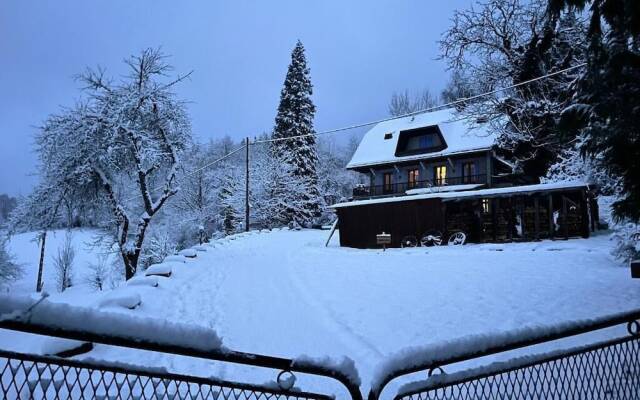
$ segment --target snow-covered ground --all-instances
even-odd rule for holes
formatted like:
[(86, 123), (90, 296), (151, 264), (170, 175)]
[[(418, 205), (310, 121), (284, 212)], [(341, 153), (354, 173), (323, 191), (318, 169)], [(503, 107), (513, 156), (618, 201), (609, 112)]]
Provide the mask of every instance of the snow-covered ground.
[[(136, 285), (123, 286), (110, 293), (95, 292), (87, 285), (81, 284), (64, 293), (51, 295), (51, 300), (114, 310), (127, 314), (158, 318), (212, 328), (221, 336), (225, 346), (231, 349), (293, 358), (304, 354), (313, 357), (350, 357), (355, 361), (366, 391), (378, 365), (407, 347), (435, 344), (466, 336), (596, 317), (640, 307), (640, 282), (630, 278), (629, 270), (614, 260), (609, 254), (612, 244), (605, 233), (589, 239), (513, 244), (492, 244), (449, 247), (377, 250), (359, 250), (339, 247), (335, 235), (328, 249), (324, 247), (328, 231), (303, 230), (242, 233), (199, 248), (195, 258), (175, 257), (171, 263), (171, 276), (137, 281)], [(215, 363), (97, 346), (87, 357), (108, 359), (230, 379), (249, 376), (252, 372)], [(18, 235), (9, 245), (29, 272), (9, 290), (15, 293), (33, 291), (38, 252), (36, 244), (29, 242), (29, 235)], [(43, 347), (35, 339), (25, 340), (23, 334), (1, 331), (2, 347), (36, 352)], [(82, 275), (86, 264), (94, 257), (94, 247), (78, 248), (80, 259), (76, 273)], [(92, 231), (76, 231), (74, 238), (78, 246), (91, 241)], [(45, 279), (52, 279), (52, 266), (48, 261)], [(63, 240), (64, 234), (58, 232), (50, 243)]]

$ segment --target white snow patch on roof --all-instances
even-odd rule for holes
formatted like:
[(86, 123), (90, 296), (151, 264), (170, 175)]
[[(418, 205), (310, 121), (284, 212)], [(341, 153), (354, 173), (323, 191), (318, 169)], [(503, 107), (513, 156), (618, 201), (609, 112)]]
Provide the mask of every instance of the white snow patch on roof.
[(440, 198), (441, 199), (454, 199), (476, 197), (493, 197), (506, 196), (519, 193), (522, 194), (553, 190), (572, 189), (577, 189), (587, 187), (591, 184), (581, 182), (558, 182), (554, 183), (549, 183), (498, 188), (494, 188), (456, 192), (429, 193), (406, 196), (384, 198), (346, 202), (335, 204), (329, 208), (339, 208), (363, 205), (391, 203), (398, 202)]
[(436, 186), (425, 188), (411, 189), (404, 192), (408, 195), (422, 194), (431, 193), (436, 193), (458, 191), (463, 191), (468, 190), (475, 189), (484, 185), (485, 184), (464, 184), (462, 185)]
[[(446, 109), (383, 122), (376, 125), (366, 133), (346, 168), (354, 168), (400, 161), (406, 161), (439, 157), (475, 151), (487, 150), (494, 144), (495, 138), (489, 131), (487, 125), (470, 124), (468, 121), (457, 115), (455, 109)], [(400, 131), (425, 127), (434, 125), (438, 125), (447, 145), (447, 149), (437, 152), (399, 157), (395, 156)], [(387, 133), (392, 133), (392, 139), (383, 139)]]

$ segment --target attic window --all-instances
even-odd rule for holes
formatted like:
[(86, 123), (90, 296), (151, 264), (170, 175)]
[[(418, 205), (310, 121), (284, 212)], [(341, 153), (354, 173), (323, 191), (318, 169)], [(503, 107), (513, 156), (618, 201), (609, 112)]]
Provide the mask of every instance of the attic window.
[(386, 133), (384, 136), (384, 138), (385, 140), (392, 139), (393, 135), (393, 133)]
[(445, 149), (447, 145), (438, 126), (436, 125), (408, 130), (400, 132), (398, 142), (396, 149), (395, 156), (405, 156), (428, 153), (441, 151)]

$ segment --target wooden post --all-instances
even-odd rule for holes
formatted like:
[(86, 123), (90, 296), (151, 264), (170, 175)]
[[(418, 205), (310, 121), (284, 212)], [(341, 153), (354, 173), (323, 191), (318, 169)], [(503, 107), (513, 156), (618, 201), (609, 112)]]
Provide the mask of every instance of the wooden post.
[(498, 222), (497, 213), (499, 205), (499, 198), (493, 198), (495, 199), (490, 199), (491, 205), (492, 220), (493, 230), (493, 241), (497, 243), (498, 226)]
[(535, 232), (534, 237), (536, 241), (539, 240), (540, 229), (539, 200), (539, 199), (536, 194), (536, 197), (534, 197), (534, 204), (535, 212), (534, 217), (535, 215), (534, 226)]
[(512, 196), (507, 199), (509, 200), (508, 205), (508, 238), (509, 241), (513, 241), (513, 231), (515, 224), (515, 216), (514, 218), (515, 213), (514, 206), (514, 202)]
[(245, 231), (249, 232), (250, 218), (249, 191), (249, 137), (246, 137), (245, 142), (245, 147), (246, 151), (245, 158)]
[(486, 182), (488, 188), (492, 187), (492, 151), (487, 151), (486, 156)]
[(582, 237), (587, 239), (590, 235), (590, 219), (591, 219), (589, 203), (588, 202), (588, 198), (584, 190), (580, 190), (581, 198), (580, 209), (581, 219), (581, 223)]
[(554, 239), (555, 235), (555, 229), (553, 213), (553, 195), (550, 193), (548, 196), (548, 207), (549, 213), (548, 211), (549, 227), (549, 237), (550, 239)]
[(445, 202), (442, 202), (442, 206), (443, 224), (443, 232), (442, 232), (445, 237), (448, 235), (446, 234), (447, 228), (447, 206)]
[(562, 194), (562, 214), (563, 228), (565, 239), (566, 240), (570, 239), (569, 238), (568, 225), (568, 220), (567, 216), (568, 210), (567, 205), (567, 201), (566, 197)]
[(45, 229), (40, 236), (40, 246), (41, 246), (38, 272), (36, 288), (36, 292), (41, 292), (43, 286), (42, 279), (44, 263), (45, 249), (47, 231)]

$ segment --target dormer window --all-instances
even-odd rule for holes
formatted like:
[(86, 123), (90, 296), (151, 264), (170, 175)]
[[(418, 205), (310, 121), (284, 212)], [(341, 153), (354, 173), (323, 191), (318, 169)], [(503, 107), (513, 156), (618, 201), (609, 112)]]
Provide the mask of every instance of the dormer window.
[(400, 132), (395, 154), (398, 157), (442, 151), (447, 147), (441, 132), (437, 125), (403, 131)]

